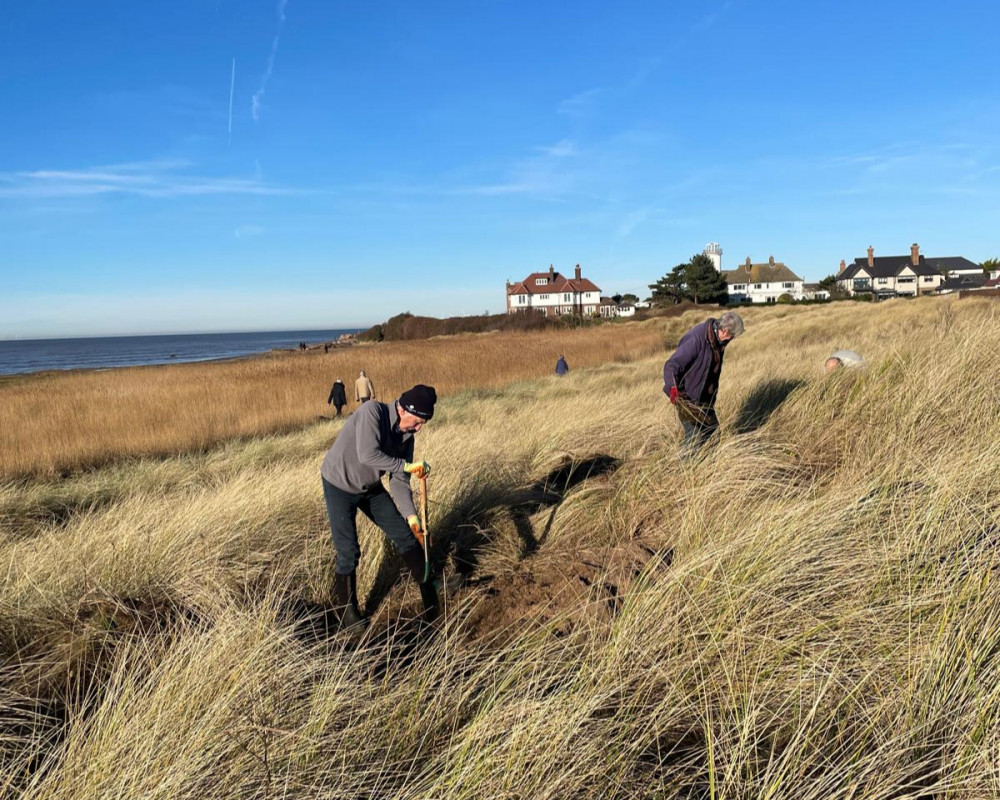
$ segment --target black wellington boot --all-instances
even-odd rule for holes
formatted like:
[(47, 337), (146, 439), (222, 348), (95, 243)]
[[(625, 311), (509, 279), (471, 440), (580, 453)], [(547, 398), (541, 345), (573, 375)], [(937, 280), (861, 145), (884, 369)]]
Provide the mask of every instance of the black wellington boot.
[(363, 616), (358, 608), (356, 573), (353, 572), (347, 575), (335, 574), (334, 593), (334, 600), (339, 618), (341, 629), (359, 633), (364, 631), (368, 624), (368, 619)]
[(439, 611), (439, 599), (437, 590), (432, 580), (424, 581), (425, 563), (422, 549), (414, 548), (401, 555), (402, 559), (419, 587), (424, 608), (423, 618), (429, 622), (437, 618)]

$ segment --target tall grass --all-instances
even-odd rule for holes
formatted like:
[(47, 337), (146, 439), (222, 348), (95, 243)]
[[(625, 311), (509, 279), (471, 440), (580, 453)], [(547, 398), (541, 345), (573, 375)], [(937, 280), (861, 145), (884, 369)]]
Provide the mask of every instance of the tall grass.
[(125, 457), (204, 449), (229, 439), (295, 429), (330, 411), (325, 402), (334, 379), (343, 378), (353, 407), (353, 382), (362, 368), (373, 379), (379, 398), (391, 398), (418, 382), (434, 385), (443, 395), (471, 387), (496, 388), (519, 378), (545, 375), (553, 370), (556, 358), (564, 352), (573, 368), (644, 357), (663, 349), (657, 325), (629, 324), (577, 330), (471, 335), (449, 339), (361, 346), (324, 353), (313, 351), (209, 364), (190, 364), (44, 375), (0, 384), (0, 479), (102, 464)]
[[(327, 604), (332, 558), (318, 481), (318, 463), (338, 423), (228, 445), (216, 451), (113, 465), (69, 478), (6, 485), (0, 494), (5, 581), (0, 596), (0, 774), (6, 794), (38, 799), (94, 797), (438, 797), (983, 798), (1000, 794), (1000, 591), (996, 586), (1000, 428), (992, 353), (1000, 342), (994, 304), (929, 300), (755, 313), (727, 354), (720, 396), (721, 440), (692, 461), (678, 459), (679, 426), (661, 391), (660, 356), (449, 396), (418, 439), (418, 452), (433, 462), (431, 527), (449, 588), (444, 619), (429, 631), (412, 622), (420, 601), (377, 531), (363, 523), (360, 584), (374, 623), (362, 643), (324, 635), (308, 622), (309, 609)], [(823, 374), (825, 356), (848, 345), (869, 359), (863, 371)]]

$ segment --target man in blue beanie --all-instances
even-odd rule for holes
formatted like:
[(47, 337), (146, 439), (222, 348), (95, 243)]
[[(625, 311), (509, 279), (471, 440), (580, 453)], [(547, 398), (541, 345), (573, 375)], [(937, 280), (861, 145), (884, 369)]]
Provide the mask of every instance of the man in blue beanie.
[[(358, 607), (356, 569), (361, 554), (356, 525), (358, 508), (383, 531), (396, 548), (420, 589), (427, 619), (434, 619), (438, 610), (438, 597), (434, 583), (424, 580), (423, 533), (414, 506), (410, 484), (410, 476), (425, 477), (431, 470), (425, 461), (414, 461), (414, 436), (433, 415), (437, 397), (434, 388), (420, 384), (409, 389), (391, 404), (369, 399), (349, 418), (324, 458), (321, 470), (324, 494), (336, 554), (334, 596), (341, 627), (361, 631), (368, 623)], [(381, 478), (389, 473), (389, 493), (385, 490)]]

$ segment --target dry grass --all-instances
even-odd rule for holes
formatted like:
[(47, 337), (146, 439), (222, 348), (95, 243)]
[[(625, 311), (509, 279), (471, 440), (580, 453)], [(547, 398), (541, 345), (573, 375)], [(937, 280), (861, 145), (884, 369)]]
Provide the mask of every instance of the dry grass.
[[(995, 304), (931, 299), (866, 306), (757, 310), (727, 356), (720, 403), (722, 441), (693, 461), (678, 460), (679, 427), (660, 390), (662, 356), (449, 397), (419, 439), (418, 452), (434, 462), (432, 526), (450, 585), (445, 620), (432, 631), (411, 624), (419, 600), (371, 525), (363, 525), (360, 583), (375, 621), (365, 642), (307, 636), (306, 612), (327, 599), (332, 559), (318, 479), (318, 462), (339, 425), (329, 422), (200, 454), (116, 464), (63, 480), (38, 480), (0, 488), (0, 553), (7, 575), (0, 597), (0, 791), (26, 798), (653, 798), (984, 798), (1000, 794), (1000, 590), (995, 579), (1000, 518), (1000, 413), (991, 354), (1000, 344)], [(866, 371), (823, 375), (823, 358), (847, 345), (870, 359)]]
[(0, 479), (29, 474), (42, 474), (102, 464), (125, 457), (202, 450), (229, 439), (295, 429), (330, 411), (325, 402), (334, 379), (341, 377), (353, 402), (353, 382), (362, 368), (371, 376), (380, 398), (391, 398), (418, 382), (434, 385), (443, 396), (467, 388), (495, 388), (522, 378), (549, 374), (559, 354), (564, 352), (573, 368), (645, 357), (662, 349), (661, 331), (653, 324), (626, 324), (579, 330), (473, 335), (424, 341), (361, 346), (324, 353), (314, 351), (210, 364), (190, 364), (44, 375), (0, 384)]

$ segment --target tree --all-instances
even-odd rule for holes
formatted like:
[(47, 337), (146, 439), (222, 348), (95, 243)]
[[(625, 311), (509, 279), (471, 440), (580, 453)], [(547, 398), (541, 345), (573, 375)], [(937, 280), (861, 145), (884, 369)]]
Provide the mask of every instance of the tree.
[(613, 295), (612, 294), (611, 299), (614, 303), (618, 304), (622, 303), (623, 295), (617, 293)]
[(793, 297), (788, 293), (783, 293), (777, 298), (776, 302), (779, 304), (791, 304), (793, 301)]
[(728, 287), (724, 277), (716, 268), (712, 260), (704, 254), (696, 254), (686, 266), (686, 285), (687, 293), (694, 299), (695, 303), (724, 303), (728, 298)]
[(633, 305), (639, 301), (639, 297), (637, 295), (629, 293), (625, 293), (624, 295), (621, 295), (621, 300), (618, 302), (628, 305)]
[(667, 274), (653, 284), (648, 285), (652, 293), (650, 298), (653, 304), (676, 304), (685, 299), (689, 299), (685, 286), (687, 264), (683, 263), (676, 266)]
[(837, 288), (837, 276), (834, 274), (830, 274), (819, 281), (818, 286), (821, 289), (828, 291), (832, 291)]
[(981, 266), (983, 270), (987, 275), (991, 272), (996, 270), (1000, 270), (1000, 258), (991, 258), (982, 262)]

